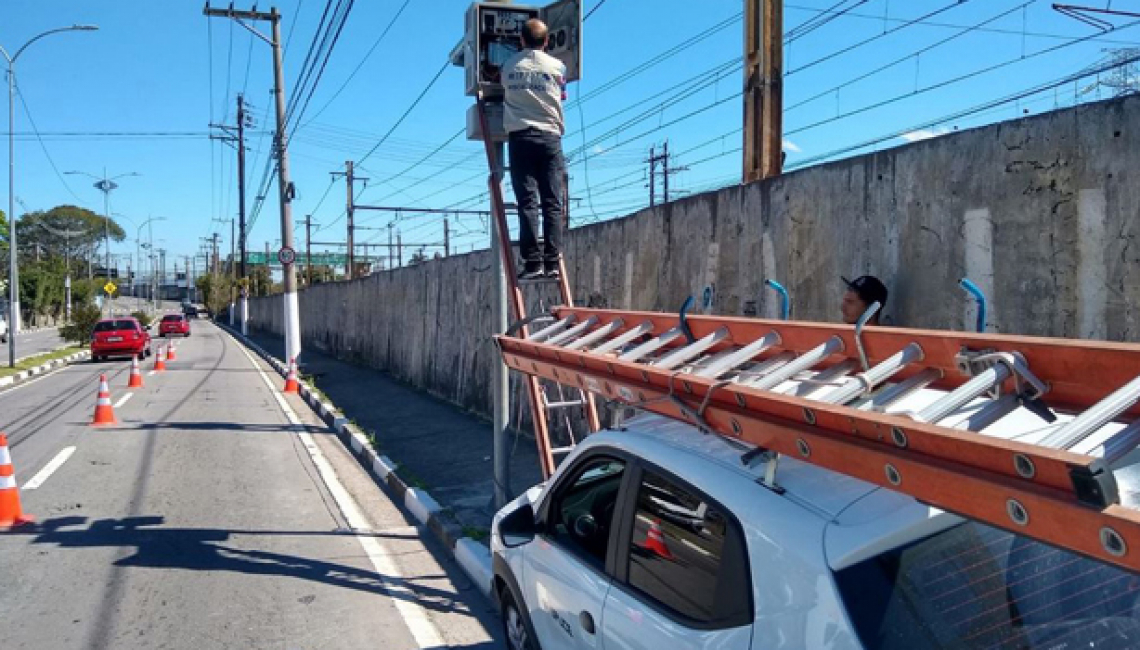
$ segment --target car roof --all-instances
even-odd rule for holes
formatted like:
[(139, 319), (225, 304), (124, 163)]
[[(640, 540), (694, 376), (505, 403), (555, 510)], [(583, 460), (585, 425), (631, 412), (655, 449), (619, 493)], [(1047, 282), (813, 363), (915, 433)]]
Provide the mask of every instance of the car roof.
[(129, 321), (133, 322), (137, 324), (138, 322), (137, 318), (126, 316), (118, 317), (102, 319), (96, 323), (104, 323), (111, 322), (111, 323), (123, 321)]
[[(815, 518), (825, 523), (825, 547), (829, 565), (836, 570), (960, 523), (960, 518), (920, 503), (910, 497), (861, 480), (786, 456), (780, 456), (776, 478), (777, 485), (784, 490), (783, 497), (799, 506), (804, 516)], [(716, 465), (717, 473), (724, 472), (717, 481), (723, 485), (726, 476), (745, 480), (759, 490), (766, 490), (761, 484), (767, 464), (759, 460), (746, 467), (741, 460), (742, 455), (756, 446), (713, 434), (706, 434), (686, 423), (650, 413), (642, 413), (628, 421), (620, 431), (609, 430), (590, 436), (588, 443), (616, 446), (685, 477), (696, 487), (716, 496), (716, 492), (708, 486), (714, 482), (704, 473), (685, 472), (682, 466), (695, 460)]]

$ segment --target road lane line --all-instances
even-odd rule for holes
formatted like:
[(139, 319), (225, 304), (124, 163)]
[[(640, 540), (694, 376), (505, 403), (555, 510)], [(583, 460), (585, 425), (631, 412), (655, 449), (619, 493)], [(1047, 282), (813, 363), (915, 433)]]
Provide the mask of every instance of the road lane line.
[[(418, 601), (418, 594), (401, 584), (407, 581), (382, 542), (374, 537), (356, 535), (356, 538), (368, 556), (380, 580), (417, 644), (421, 648), (443, 648), (447, 647), (435, 624)], [(238, 347), (257, 371), (282, 410), (308, 452), (321, 477), (349, 526), (354, 530), (369, 530), (370, 524), (349, 492), (340, 482), (331, 464), (323, 454), (294, 411), (245, 347), (238, 342)]]
[(76, 446), (69, 446), (62, 450), (44, 467), (30, 480), (23, 487), (24, 491), (36, 489), (42, 485), (49, 477), (65, 463), (76, 450)]
[(117, 409), (123, 406), (133, 395), (133, 393), (127, 393), (114, 404), (114, 408)]

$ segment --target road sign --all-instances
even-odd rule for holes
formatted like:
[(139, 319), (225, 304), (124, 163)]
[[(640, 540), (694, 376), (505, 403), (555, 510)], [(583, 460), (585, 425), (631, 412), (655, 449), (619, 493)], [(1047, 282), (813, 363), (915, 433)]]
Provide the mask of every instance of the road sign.
[(103, 290), (109, 295), (113, 294), (117, 289), (117, 285), (110, 281), (109, 281), (103, 286)]
[(292, 264), (295, 260), (296, 256), (295, 250), (290, 247), (285, 246), (280, 249), (278, 253), (278, 260), (284, 265)]

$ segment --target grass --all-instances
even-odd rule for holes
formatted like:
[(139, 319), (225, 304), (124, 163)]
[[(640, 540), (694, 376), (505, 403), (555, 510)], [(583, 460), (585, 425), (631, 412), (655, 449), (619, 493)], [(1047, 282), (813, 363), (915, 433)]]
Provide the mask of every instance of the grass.
[(489, 529), (485, 528), (468, 525), (462, 527), (463, 536), (471, 538), (480, 543), (485, 542), (489, 537)]
[(14, 368), (10, 367), (0, 367), (0, 377), (10, 376), (53, 360), (62, 358), (80, 351), (82, 348), (77, 345), (72, 345), (50, 352), (26, 358), (17, 362)]
[(398, 465), (396, 469), (396, 473), (407, 486), (414, 487), (425, 491), (429, 490), (428, 484), (404, 465)]

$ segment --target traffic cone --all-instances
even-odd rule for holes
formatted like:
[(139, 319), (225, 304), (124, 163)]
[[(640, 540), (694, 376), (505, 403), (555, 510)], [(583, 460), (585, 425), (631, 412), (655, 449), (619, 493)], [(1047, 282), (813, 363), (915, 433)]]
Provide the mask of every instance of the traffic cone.
[(119, 424), (114, 414), (109, 388), (105, 374), (100, 375), (100, 385), (94, 416), (91, 426), (101, 426)]
[(132, 364), (127, 387), (129, 389), (143, 388), (143, 381), (138, 361), (138, 357), (136, 356), (132, 358)]
[(284, 393), (299, 393), (299, 386), (296, 371), (296, 362), (294, 358), (290, 363), (284, 389)]
[(167, 356), (167, 360), (172, 361), (176, 359), (175, 349), (176, 349), (175, 343), (172, 338), (168, 344)]
[(665, 543), (659, 520), (653, 520), (650, 525), (645, 546), (647, 550), (666, 560), (673, 560), (674, 558)]
[(155, 362), (153, 370), (157, 372), (166, 371), (165, 357), (166, 349), (164, 345), (159, 351), (155, 358)]
[(32, 517), (23, 513), (20, 506), (19, 492), (15, 477), (6, 435), (0, 432), (0, 530), (5, 530), (30, 523), (34, 521)]

